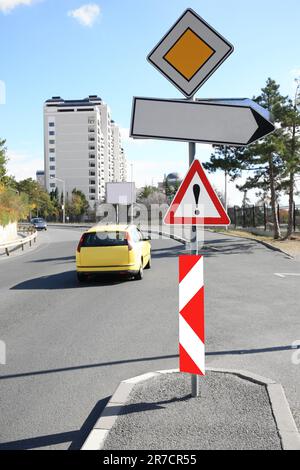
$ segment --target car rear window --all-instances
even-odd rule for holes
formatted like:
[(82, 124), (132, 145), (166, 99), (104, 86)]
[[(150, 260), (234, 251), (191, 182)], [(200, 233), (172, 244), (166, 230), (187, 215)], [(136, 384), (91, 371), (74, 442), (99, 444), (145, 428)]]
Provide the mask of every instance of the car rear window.
[(126, 237), (126, 232), (114, 232), (108, 231), (110, 232), (94, 232), (85, 234), (83, 242), (81, 247), (98, 247), (119, 246), (127, 246), (128, 244)]

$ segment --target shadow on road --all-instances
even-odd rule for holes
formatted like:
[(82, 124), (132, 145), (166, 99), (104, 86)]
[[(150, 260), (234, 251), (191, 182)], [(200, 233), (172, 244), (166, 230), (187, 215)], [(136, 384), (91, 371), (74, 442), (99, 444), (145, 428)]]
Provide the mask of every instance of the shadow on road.
[[(59, 373), (103, 367), (108, 367), (125, 364), (156, 361), (163, 360), (174, 359), (178, 359), (178, 354), (173, 354), (171, 355), (159, 356), (128, 359), (106, 362), (90, 364), (86, 364), (75, 366), (65, 367), (53, 369), (25, 372), (16, 374), (4, 375), (0, 375), (0, 381), (5, 380), (18, 378), (51, 374), (55, 373)], [(245, 355), (277, 352), (284, 351), (288, 351), (300, 349), (300, 345), (296, 346), (290, 345), (284, 346), (277, 346), (265, 348), (233, 350), (221, 351), (213, 351), (204, 353), (207, 356)]]
[[(244, 242), (233, 241), (230, 239), (224, 239), (220, 240), (219, 239), (206, 241), (203, 246), (199, 248), (199, 254), (208, 257), (215, 257), (219, 255), (244, 254), (252, 254), (257, 246), (255, 242), (248, 241)], [(180, 255), (187, 255), (191, 252), (184, 247), (180, 248), (176, 246), (174, 247), (165, 248), (157, 249), (152, 249), (152, 258), (154, 259), (176, 257)]]
[(137, 358), (131, 359), (127, 359), (115, 361), (90, 364), (53, 369), (44, 370), (27, 372), (16, 374), (4, 375), (0, 375), (0, 381), (2, 380), (33, 376), (45, 375), (46, 374), (59, 373), (72, 371), (103, 367), (134, 363), (154, 361), (171, 359), (178, 358), (178, 354), (173, 354), (175, 355), (170, 355), (150, 357)]
[(76, 278), (76, 271), (67, 271), (60, 273), (54, 274), (31, 279), (22, 282), (10, 288), (10, 290), (54, 290), (69, 289), (93, 287), (105, 286), (122, 284), (123, 283), (130, 280), (130, 276), (123, 276), (125, 277), (117, 276), (105, 275), (94, 276), (90, 278), (84, 284), (79, 284)]
[[(71, 261), (75, 262), (76, 261), (76, 257), (74, 255), (72, 256), (59, 257), (40, 259), (34, 259), (27, 262), (30, 263), (46, 263), (55, 261), (59, 261), (64, 262)], [(59, 263), (54, 263), (57, 264)]]
[(97, 403), (79, 430), (56, 434), (42, 436), (14, 441), (3, 443), (0, 444), (0, 451), (5, 450), (25, 450), (57, 445), (65, 443), (72, 442), (68, 450), (80, 450), (84, 442), (97, 421), (108, 401), (111, 397), (107, 397), (97, 402)]
[(175, 246), (175, 247), (164, 248), (160, 249), (152, 249), (151, 251), (151, 255), (153, 259), (166, 258), (173, 257), (177, 257), (182, 254), (188, 254), (183, 247), (183, 249), (178, 248), (180, 247)]

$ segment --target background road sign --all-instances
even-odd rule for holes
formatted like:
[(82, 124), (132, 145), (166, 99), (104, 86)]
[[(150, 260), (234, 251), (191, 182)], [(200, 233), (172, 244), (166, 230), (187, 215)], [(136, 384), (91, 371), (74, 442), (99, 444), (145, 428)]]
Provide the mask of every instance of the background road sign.
[(136, 203), (136, 192), (135, 183), (120, 182), (122, 183), (106, 183), (106, 202), (109, 204), (121, 204), (128, 205)]
[(269, 121), (270, 115), (266, 110), (249, 99), (223, 100), (199, 100), (195, 101), (155, 99), (151, 98), (134, 98), (133, 105), (131, 131), (130, 136), (136, 138), (146, 138), (208, 143), (235, 146), (246, 146), (274, 131), (276, 127)]
[(233, 46), (198, 15), (191, 9), (187, 9), (175, 24), (148, 56), (148, 60), (184, 94), (188, 97), (193, 96), (201, 86), (225, 60), (234, 50)]
[(205, 342), (204, 319), (204, 290), (203, 267), (203, 257), (195, 255), (193, 256), (179, 256), (179, 343), (180, 365), (180, 371), (198, 375), (205, 375)]
[(168, 225), (230, 225), (230, 220), (214, 190), (208, 180), (200, 162), (195, 159), (186, 177), (182, 183), (164, 219), (164, 223)]

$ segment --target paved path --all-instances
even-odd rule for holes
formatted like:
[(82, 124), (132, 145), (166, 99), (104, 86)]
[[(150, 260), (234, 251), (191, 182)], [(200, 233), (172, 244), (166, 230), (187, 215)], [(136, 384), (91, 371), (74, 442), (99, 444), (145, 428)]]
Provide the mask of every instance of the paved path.
[[(121, 380), (150, 371), (177, 367), (178, 316), (177, 311), (177, 256), (183, 246), (172, 240), (153, 240), (153, 269), (145, 274), (143, 282), (121, 282), (93, 283), (78, 287), (75, 278), (74, 252), (80, 235), (80, 229), (51, 229), (41, 234), (38, 248), (23, 255), (0, 261), (0, 339), (5, 341), (7, 346), (7, 365), (0, 367), (1, 388), (0, 449), (33, 448), (79, 448), (107, 400)], [(290, 345), (296, 340), (300, 340), (300, 300), (299, 277), (280, 278), (273, 273), (300, 272), (300, 264), (251, 241), (207, 233), (205, 272), (206, 294), (206, 322), (208, 361), (210, 366), (240, 367), (280, 381), (284, 386), (295, 418), (300, 428), (300, 365), (293, 365)]]

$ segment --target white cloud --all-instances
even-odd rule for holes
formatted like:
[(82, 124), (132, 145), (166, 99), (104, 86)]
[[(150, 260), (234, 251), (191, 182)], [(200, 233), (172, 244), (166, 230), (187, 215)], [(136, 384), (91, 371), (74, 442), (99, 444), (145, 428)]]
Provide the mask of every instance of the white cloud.
[(68, 12), (68, 16), (72, 17), (78, 21), (81, 25), (88, 27), (92, 27), (95, 22), (99, 16), (101, 11), (99, 6), (96, 4), (87, 4), (77, 8), (79, 9), (72, 10)]
[(33, 4), (36, 0), (0, 0), (0, 11), (4, 13), (8, 13), (12, 11), (15, 8), (21, 5), (29, 6)]
[(15, 177), (17, 181), (25, 179), (30, 178), (36, 179), (36, 170), (43, 170), (44, 166), (43, 158), (33, 157), (28, 154), (15, 151), (8, 151), (8, 158), (9, 160), (7, 166), (8, 174)]

